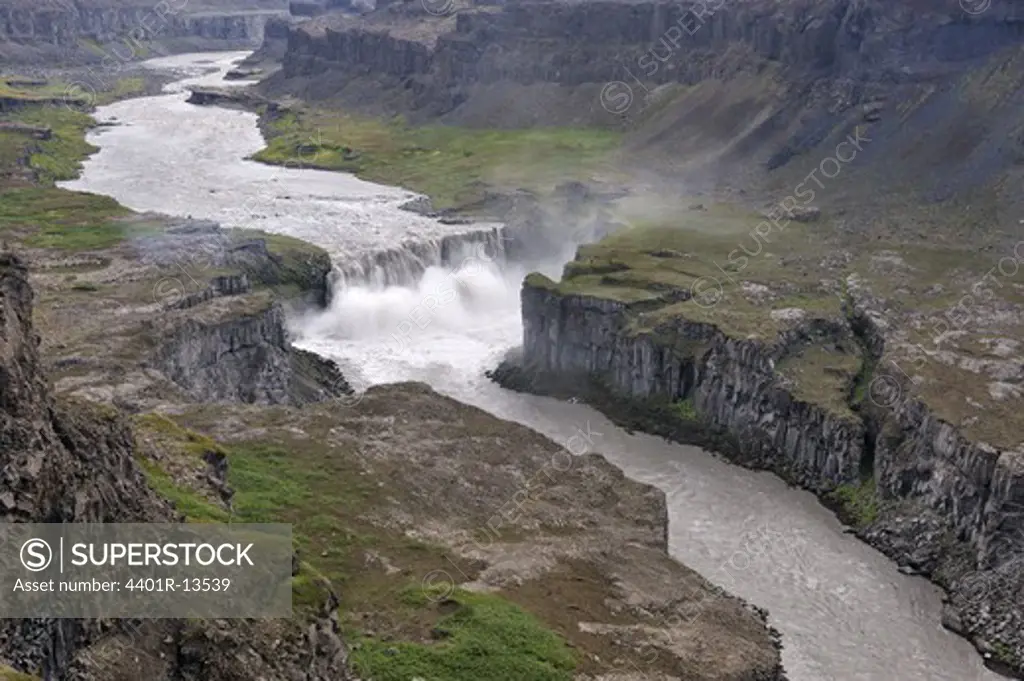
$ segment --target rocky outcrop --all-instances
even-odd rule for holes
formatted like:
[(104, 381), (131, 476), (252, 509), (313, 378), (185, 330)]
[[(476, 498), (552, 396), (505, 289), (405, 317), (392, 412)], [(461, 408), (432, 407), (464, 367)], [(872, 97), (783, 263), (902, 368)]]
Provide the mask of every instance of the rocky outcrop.
[(302, 404), (350, 394), (351, 389), (331, 362), (294, 349), (289, 344), (284, 311), (280, 304), (272, 303), (261, 311), (238, 315), (230, 314), (211, 322), (198, 318), (183, 318), (161, 342), (153, 361), (155, 367), (187, 392), (191, 400), (211, 402), (238, 402), (256, 404)]
[[(901, 396), (885, 409), (867, 401), (848, 414), (795, 398), (775, 370), (776, 363), (809, 342), (856, 340), (864, 346), (870, 365), (885, 353), (883, 336), (855, 305), (849, 319), (806, 321), (781, 332), (772, 343), (730, 337), (713, 325), (678, 318), (652, 329), (637, 329), (635, 310), (625, 303), (565, 292), (532, 276), (522, 288), (524, 343), (521, 357), (511, 358), (491, 376), (509, 387), (556, 394), (582, 394), (610, 412), (640, 411), (648, 417), (634, 422), (649, 430), (715, 448), (740, 463), (770, 469), (823, 496), (842, 485), (870, 484), (879, 500), (879, 514), (858, 534), (910, 570), (928, 574), (951, 592), (945, 624), (972, 640), (992, 666), (1024, 676), (1024, 474), (1024, 454), (972, 442), (914, 398)], [(689, 431), (670, 428), (678, 404), (688, 404), (686, 419), (697, 422)], [(862, 376), (861, 381), (879, 381), (879, 373)]]
[(423, 101), (446, 99), (456, 106), (465, 87), (502, 82), (523, 85), (543, 83), (573, 86), (621, 81), (633, 86), (639, 80), (654, 84), (720, 78), (744, 71), (754, 72), (769, 62), (818, 74), (872, 80), (929, 78), (944, 72), (946, 65), (988, 55), (1019, 40), (1023, 17), (1016, 7), (1006, 5), (969, 15), (956, 0), (944, 0), (923, 11), (910, 2), (886, 3), (843, 0), (815, 3), (793, 0), (787, 3), (761, 0), (737, 4), (721, 2), (670, 3), (666, 2), (504, 3), (498, 7), (464, 9), (435, 17), (415, 2), (389, 5), (367, 18), (329, 16), (291, 28), (282, 77), (298, 77), (333, 71), (354, 77), (369, 74), (397, 77)]
[(294, 18), (289, 16), (273, 16), (268, 18), (263, 28), (263, 39), (259, 47), (241, 63), (243, 67), (255, 67), (266, 62), (276, 63), (282, 60), (287, 50), (287, 44), (290, 26), (294, 23)]
[[(39, 339), (32, 326), (32, 294), (24, 264), (9, 255), (0, 254), (0, 449), (0, 520), (7, 522), (158, 522), (174, 518), (173, 510), (147, 487), (144, 477), (135, 464), (132, 432), (121, 419), (84, 404), (55, 402), (40, 368)], [(95, 623), (72, 620), (5, 620), (0, 629), (0, 660), (19, 669), (46, 669), (46, 679), (63, 679), (77, 649), (99, 629)]]
[(146, 486), (141, 473), (134, 465), (131, 431), (118, 419), (100, 408), (55, 401), (40, 367), (39, 340), (32, 327), (32, 295), (25, 266), (12, 256), (0, 253), (0, 378), (3, 388), (0, 394), (0, 471), (0, 513), (5, 521), (66, 522), (76, 521), (109, 522), (134, 518), (140, 522), (172, 517), (167, 508)]
[(239, 43), (257, 44), (263, 37), (262, 29), (267, 17), (265, 14), (250, 12), (226, 13), (185, 14), (182, 7), (172, 8), (173, 3), (164, 3), (166, 7), (152, 5), (96, 7), (76, 7), (48, 10), (44, 7), (0, 7), (0, 40), (34, 44), (46, 43), (61, 46), (74, 46), (78, 40), (91, 39), (101, 43), (126, 42), (143, 42), (166, 38), (199, 37)]
[[(131, 428), (115, 411), (96, 405), (54, 399), (40, 367), (39, 340), (32, 326), (32, 295), (25, 266), (11, 255), (0, 254), (0, 511), (1, 522), (176, 522), (180, 515), (150, 488), (135, 459), (140, 454)], [(95, 681), (127, 678), (233, 680), (244, 678), (301, 678), (318, 681), (350, 679), (346, 665), (347, 651), (338, 631), (336, 596), (328, 593), (320, 616), (311, 622), (308, 630), (297, 624), (283, 628), (260, 620), (207, 621), (153, 620), (140, 624), (128, 620), (6, 619), (0, 627), (0, 670), (40, 671), (44, 681)]]
[(251, 285), (246, 275), (227, 275), (213, 278), (207, 288), (197, 293), (191, 294), (171, 306), (177, 309), (186, 309), (209, 301), (217, 297), (244, 294), (251, 292)]
[(774, 344), (730, 338), (714, 326), (678, 319), (649, 332), (631, 332), (627, 303), (576, 295), (562, 295), (545, 287), (526, 285), (523, 290), (524, 362), (529, 372), (597, 381), (614, 394), (631, 399), (670, 403), (689, 400), (711, 430), (731, 440), (735, 456), (745, 464), (772, 469), (808, 488), (823, 491), (857, 480), (862, 465), (864, 428), (859, 421), (795, 399), (781, 386), (773, 364), (806, 343), (808, 338), (850, 336), (849, 330), (822, 320), (789, 332)]
[[(252, 284), (261, 284), (268, 287), (288, 289), (293, 298), (297, 293), (303, 303), (323, 307), (328, 297), (328, 278), (332, 270), (331, 258), (325, 251), (296, 240), (290, 240), (276, 248), (268, 246), (269, 235), (260, 235), (256, 232), (242, 232), (222, 229), (215, 221), (190, 220), (170, 220), (166, 230), (156, 235), (138, 239), (134, 244), (138, 257), (150, 264), (173, 267), (179, 263), (189, 263), (202, 272), (210, 268), (225, 268), (241, 270)], [(228, 279), (241, 285), (240, 279)]]
[(187, 102), (191, 104), (235, 108), (246, 110), (256, 109), (260, 107), (267, 107), (269, 111), (274, 112), (278, 109), (277, 104), (254, 93), (230, 88), (202, 87), (191, 87)]

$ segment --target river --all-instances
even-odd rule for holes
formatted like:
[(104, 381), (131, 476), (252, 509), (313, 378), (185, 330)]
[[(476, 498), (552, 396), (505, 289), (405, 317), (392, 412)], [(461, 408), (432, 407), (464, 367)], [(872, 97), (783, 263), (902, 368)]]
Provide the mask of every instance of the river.
[[(995, 681), (1002, 678), (985, 669), (971, 645), (940, 627), (941, 592), (924, 579), (902, 575), (890, 560), (844, 532), (841, 524), (808, 493), (790, 488), (773, 475), (731, 465), (702, 450), (624, 432), (588, 406), (509, 392), (483, 378), (508, 348), (520, 344), (519, 286), (523, 272), (500, 267), (484, 258), (452, 275), (450, 269), (429, 268), (417, 284), (387, 288), (353, 285), (335, 292), (330, 309), (293, 321), (297, 345), (336, 359), (356, 387), (406, 380), (424, 381), (443, 393), (508, 420), (522, 423), (564, 444), (581, 431), (590, 432), (592, 446), (631, 477), (665, 490), (670, 516), (670, 550), (673, 556), (723, 587), (770, 611), (770, 622), (783, 634), (783, 662), (792, 681)], [(130, 208), (217, 220), (226, 226), (255, 228), (299, 237), (326, 248), (339, 263), (407, 239), (429, 240), (466, 230), (466, 226), (447, 225), (398, 209), (412, 192), (367, 183), (345, 174), (265, 166), (245, 159), (264, 145), (252, 113), (185, 104), (185, 83), (215, 84), (242, 52), (165, 57), (148, 63), (156, 68), (181, 70), (188, 78), (169, 85), (166, 94), (124, 101), (100, 108), (95, 117), (120, 124), (95, 130), (89, 140), (101, 150), (86, 161), (81, 178), (62, 186), (109, 195)], [(452, 291), (455, 278), (460, 282), (453, 294), (424, 314), (423, 301), (440, 290)], [(557, 274), (558, 258), (534, 267)]]

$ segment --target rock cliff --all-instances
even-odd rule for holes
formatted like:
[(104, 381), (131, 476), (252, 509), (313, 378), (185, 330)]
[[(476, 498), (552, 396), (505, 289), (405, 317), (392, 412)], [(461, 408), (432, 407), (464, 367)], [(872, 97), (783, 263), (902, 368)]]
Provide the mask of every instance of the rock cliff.
[[(150, 488), (135, 458), (140, 455), (131, 428), (115, 411), (97, 405), (54, 398), (40, 367), (39, 338), (32, 325), (33, 294), (22, 261), (2, 253), (0, 265), (0, 522), (175, 522), (180, 515)], [(301, 678), (325, 680), (347, 678), (333, 613), (336, 603), (327, 605), (325, 615), (306, 632), (300, 627), (269, 627), (253, 620), (222, 623), (165, 620), (145, 622), (50, 619), (5, 620), (0, 630), (0, 669), (36, 670), (44, 681), (136, 679), (142, 675), (156, 679), (237, 679), (265, 675), (275, 678)], [(226, 650), (250, 650), (254, 647), (274, 650), (273, 656), (225, 655)]]
[(362, 17), (334, 13), (291, 27), (281, 80), (314, 75), (343, 74), (330, 80), (329, 97), (351, 80), (366, 76), (387, 77), (410, 94), (410, 103), (437, 111), (452, 110), (474, 95), (474, 88), (493, 84), (579, 86), (623, 82), (639, 97), (641, 86), (728, 78), (741, 73), (759, 73), (771, 64), (799, 72), (803, 80), (825, 77), (859, 83), (859, 97), (868, 94), (866, 83), (926, 80), (948, 73), (950, 66), (981, 58), (1018, 42), (1023, 18), (1018, 7), (1007, 4), (969, 15), (956, 0), (925, 4), (909, 1), (890, 3), (831, 0), (825, 3), (752, 0), (745, 2), (516, 2), (457, 9), (451, 3), (427, 13), (419, 2), (393, 3)]
[(857, 480), (864, 461), (864, 428), (858, 419), (798, 400), (781, 386), (773, 366), (813, 338), (835, 340), (851, 336), (850, 330), (824, 319), (791, 329), (772, 344), (729, 337), (713, 325), (676, 319), (649, 331), (634, 331), (628, 303), (580, 295), (562, 295), (550, 288), (526, 284), (522, 292), (524, 331), (523, 360), (531, 372), (574, 378), (579, 386), (594, 378), (614, 394), (636, 400), (669, 403), (688, 400), (714, 432), (729, 439), (740, 462), (771, 469), (810, 489), (824, 491)]
[(81, 61), (100, 61), (95, 50), (82, 50), (83, 41), (103, 47), (102, 57), (115, 66), (157, 51), (173, 50), (176, 46), (214, 49), (254, 47), (263, 40), (263, 26), (270, 17), (286, 16), (285, 3), (252, 1), (209, 6), (184, 0), (173, 0), (152, 4), (111, 1), (71, 0), (49, 0), (39, 3), (30, 3), (19, 0), (0, 7), (0, 54), (19, 60), (48, 57), (66, 60), (72, 55)]
[[(944, 623), (972, 640), (994, 666), (1020, 675), (1024, 638), (1024, 453), (972, 441), (909, 391), (857, 399), (857, 392), (876, 391), (893, 379), (876, 368), (886, 355), (885, 336), (860, 300), (848, 301), (845, 315), (809, 315), (760, 340), (723, 332), (716, 324), (689, 320), (685, 314), (672, 315), (657, 325), (639, 322), (652, 303), (615, 300), (608, 294), (575, 293), (538, 275), (530, 275), (522, 290), (524, 333), (522, 355), (509, 357), (492, 375), (509, 388), (583, 397), (630, 424), (681, 440), (714, 447), (739, 463), (769, 469), (821, 496), (845, 514), (836, 494), (863, 486), (878, 498), (877, 516), (847, 519), (859, 524), (858, 534), (904, 566), (931, 576), (951, 592)], [(865, 362), (846, 392), (852, 409), (801, 396), (781, 372), (787, 358), (822, 342), (833, 349), (859, 347)]]
[(290, 347), (283, 306), (269, 300), (262, 310), (248, 310), (242, 315), (231, 313), (209, 319), (210, 310), (174, 322), (174, 326), (162, 337), (152, 365), (186, 391), (192, 400), (208, 402), (224, 401), (257, 404), (301, 404), (334, 398), (352, 392), (334, 364)]

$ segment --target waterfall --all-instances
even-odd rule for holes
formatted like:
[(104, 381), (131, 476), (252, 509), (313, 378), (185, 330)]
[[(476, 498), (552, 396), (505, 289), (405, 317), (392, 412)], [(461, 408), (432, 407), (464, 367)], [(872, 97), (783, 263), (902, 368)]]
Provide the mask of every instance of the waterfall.
[(331, 288), (334, 293), (356, 286), (380, 290), (390, 287), (413, 287), (422, 279), (430, 267), (455, 270), (486, 265), (501, 266), (505, 261), (505, 238), (501, 226), (487, 229), (480, 229), (433, 238), (406, 241), (394, 248), (362, 254), (351, 258), (340, 257), (335, 262)]

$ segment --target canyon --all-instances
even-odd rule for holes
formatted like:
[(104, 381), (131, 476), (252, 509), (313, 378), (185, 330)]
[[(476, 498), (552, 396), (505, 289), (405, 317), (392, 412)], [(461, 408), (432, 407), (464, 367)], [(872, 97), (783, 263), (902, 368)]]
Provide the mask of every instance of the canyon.
[(171, 0), (155, 3), (112, 2), (89, 0), (46, 0), (42, 2), (12, 1), (0, 5), (0, 55), (8, 62), (52, 68), (58, 65), (76, 67), (86, 64), (100, 65), (104, 68), (121, 67), (138, 58), (162, 53), (204, 49), (237, 49), (261, 44), (264, 25), (270, 18), (287, 16), (287, 3), (279, 0), (240, 0), (236, 2), (211, 2), (207, 0)]
[[(773, 470), (795, 484), (813, 491), (854, 525), (858, 534), (912, 572), (929, 575), (951, 593), (943, 623), (968, 637), (998, 667), (1021, 673), (1024, 495), (1019, 420), (1021, 359), (1015, 338), (1019, 332), (1019, 193), (1005, 189), (1018, 181), (1022, 17), (1013, 3), (836, 3), (540, 3), (474, 4), (393, 3), (362, 15), (334, 13), (289, 26), (287, 39), (274, 38), (283, 68), (259, 86), (262, 91), (448, 124), (497, 126), (588, 124), (624, 129), (626, 141), (616, 180), (635, 196), (614, 209), (620, 222), (664, 224), (645, 246), (623, 239), (580, 249), (559, 278), (528, 277), (522, 290), (523, 348), (493, 374), (507, 387), (589, 399), (635, 426), (720, 450), (744, 465)], [(716, 208), (726, 194), (750, 216), (726, 223), (693, 201)], [(798, 226), (794, 190), (813, 226)], [(854, 162), (834, 159), (852, 139)], [(533, 213), (529, 220), (548, 228), (558, 219)], [(980, 279), (999, 262), (999, 276), (983, 287)], [(728, 233), (716, 241), (703, 232), (716, 228)], [(673, 182), (684, 196), (665, 199)]]
[[(141, 414), (155, 410), (223, 441), (244, 445), (259, 434), (295, 447), (295, 437), (351, 446), (335, 424), (357, 433), (379, 415), (401, 413), (406, 432), (373, 431), (419, 463), (396, 485), (437, 496), (441, 477), (419, 481), (433, 455), (429, 416), (477, 422), (470, 409), (415, 385), (352, 391), (403, 371), (446, 387), (435, 366), (461, 367), (429, 334), (421, 338), (424, 366), (408, 371), (409, 348), (367, 350), (412, 317), (379, 321), (366, 310), (381, 295), (427, 296), (438, 272), (480, 252), (514, 279), (522, 262), (571, 247), (566, 264), (524, 277), (521, 293), (522, 345), (490, 374), (503, 386), (593, 405), (624, 426), (707, 448), (747, 467), (769, 470), (820, 497), (858, 536), (896, 561), (904, 573), (927, 575), (948, 593), (941, 622), (974, 643), (991, 669), (1024, 674), (1024, 452), (1021, 448), (1019, 212), (1022, 17), (1012, 3), (751, 2), (737, 3), (530, 3), (480, 4), (392, 3), (373, 8), (331, 3), (252, 4), (175, 17), (168, 48), (263, 43), (245, 62), (268, 71), (249, 103), (300, 97), (308, 103), (263, 114), (262, 127), (298, 159), (336, 154), (355, 171), (373, 149), (312, 140), (318, 107), (479, 129), (583, 124), (617, 132), (623, 143), (610, 162), (557, 189), (520, 186), (499, 172), (474, 201), (443, 210), (387, 208), (370, 222), (359, 210), (325, 213), (313, 190), (298, 214), (291, 194), (261, 199), (262, 224), (318, 244), (330, 254), (289, 243), (283, 263), (274, 237), (229, 237), (213, 224), (187, 224), (170, 238), (210, 240), (226, 273), (173, 300), (155, 324), (141, 298), (181, 255), (150, 262), (116, 342), (100, 341), (96, 325), (67, 336), (63, 297), (110, 285), (159, 249), (139, 242), (70, 290), (55, 277), (40, 274), (43, 347), (59, 392)], [(637, 564), (657, 565), (670, 531), (664, 499), (600, 462), (551, 492), (558, 503), (524, 522), (532, 534), (583, 486), (596, 503), (614, 490), (628, 499), (617, 510), (586, 511), (578, 526), (614, 526), (611, 540), (584, 532), (580, 553), (552, 556), (561, 569), (595, 574), (650, 604), (667, 597), (632, 583), (590, 549), (603, 541), (637, 542), (655, 552), (631, 555)], [(64, 24), (41, 12), (3, 15), (0, 26), (7, 45), (63, 46), (83, 35), (117, 41), (139, 11), (117, 9)], [(428, 511), (446, 526), (448, 546), (466, 561), (484, 560), (482, 581), (516, 591), (498, 568), (520, 552), (551, 549), (544, 534), (491, 554), (463, 541), (470, 521), (440, 499)], [(751, 645), (741, 665), (722, 678), (782, 678), (764, 613), (727, 598), (721, 606)], [(217, 502), (196, 461), (182, 460), (150, 420), (140, 430), (176, 483)], [(232, 225), (231, 178), (203, 178), (189, 211)], [(69, 636), (50, 629), (46, 647), (4, 656), (20, 669), (55, 669), (53, 647)], [(297, 289), (320, 312), (298, 317), (302, 348), (328, 354), (358, 353), (338, 367), (290, 344)], [(491, 302), (479, 279), (457, 284), (454, 297), (476, 320)], [(340, 650), (328, 593), (313, 620), (325, 650)], [(112, 174), (90, 185), (127, 203), (144, 195)], [(180, 197), (154, 190), (137, 209), (181, 213)], [(479, 490), (458, 500), (482, 528), (488, 495)], [(799, 651), (796, 678), (828, 678)], [(717, 647), (693, 667), (658, 668), (665, 673), (707, 673)], [(550, 453), (541, 441), (519, 465), (534, 471)], [(642, 667), (650, 640), (626, 651), (624, 660)], [(324, 215), (344, 228), (331, 235), (316, 227)], [(392, 238), (406, 222), (417, 225), (415, 239)], [(499, 221), (503, 226), (460, 227), (472, 217)], [(938, 679), (928, 662), (904, 673)], [(460, 475), (482, 480), (495, 472), (468, 467)], [(381, 453), (370, 446), (355, 458), (365, 466)], [(666, 573), (689, 584), (693, 573), (674, 566)], [(96, 320), (110, 319), (107, 303), (98, 303)], [(216, 415), (202, 414), (194, 405), (218, 404)], [(369, 190), (360, 200), (395, 202)], [(166, 165), (161, 181), (181, 181)], [(198, 673), (183, 664), (172, 675)]]
[[(663, 493), (629, 479), (596, 453), (564, 467), (565, 451), (556, 442), (414, 383), (380, 387), (356, 395), (334, 362), (295, 347), (288, 318), (326, 305), (332, 259), (325, 250), (294, 238), (210, 221), (129, 210), (101, 196), (54, 187), (37, 174), (27, 186), (6, 186), (0, 196), (5, 218), (5, 253), (0, 263), (0, 373), (4, 378), (0, 440), (5, 441), (1, 502), (8, 522), (247, 521), (285, 513), (301, 529), (293, 563), (295, 615), (291, 620), (9, 620), (0, 634), (0, 675), (16, 679), (239, 679), (243, 678), (338, 679), (393, 674), (391, 660), (435, 667), (414, 657), (420, 646), (452, 656), (465, 655), (459, 639), (479, 627), (502, 637), (494, 651), (520, 677), (540, 672), (555, 680), (647, 672), (751, 681), (783, 679), (778, 640), (763, 611), (719, 589), (667, 555), (668, 516)], [(333, 176), (298, 170), (293, 178), (256, 165), (295, 192), (334, 192), (309, 201), (311, 211), (373, 205), (376, 230), (405, 226), (416, 216), (401, 209), (408, 192), (353, 181), (339, 188)], [(464, 240), (439, 235), (424, 257), (456, 258), (460, 247), (496, 241), (492, 227)], [(500, 507), (526, 489), (531, 508), (508, 518), (484, 544), (478, 534)], [(237, 126), (239, 119), (186, 104), (182, 88), (151, 99), (164, 123), (168, 104)], [(38, 172), (38, 154), (54, 152), (30, 136), (3, 140), (28, 145), (26, 170)], [(353, 258), (345, 272), (366, 277), (390, 260)], [(510, 655), (525, 635), (555, 648)], [(449, 628), (453, 646), (432, 646), (438, 623)], [(567, 608), (586, 613), (585, 628), (561, 619)], [(260, 139), (252, 118), (245, 117), (241, 142)], [(363, 622), (365, 635), (341, 634), (349, 622)], [(193, 128), (216, 139), (217, 125)], [(184, 146), (175, 141), (165, 147), (180, 155)], [(59, 126), (53, 138), (78, 132)], [(441, 232), (468, 228), (437, 223)], [(464, 627), (463, 616), (484, 620)], [(333, 517), (328, 533), (318, 523)], [(75, 120), (75, 111), (52, 114)]]

